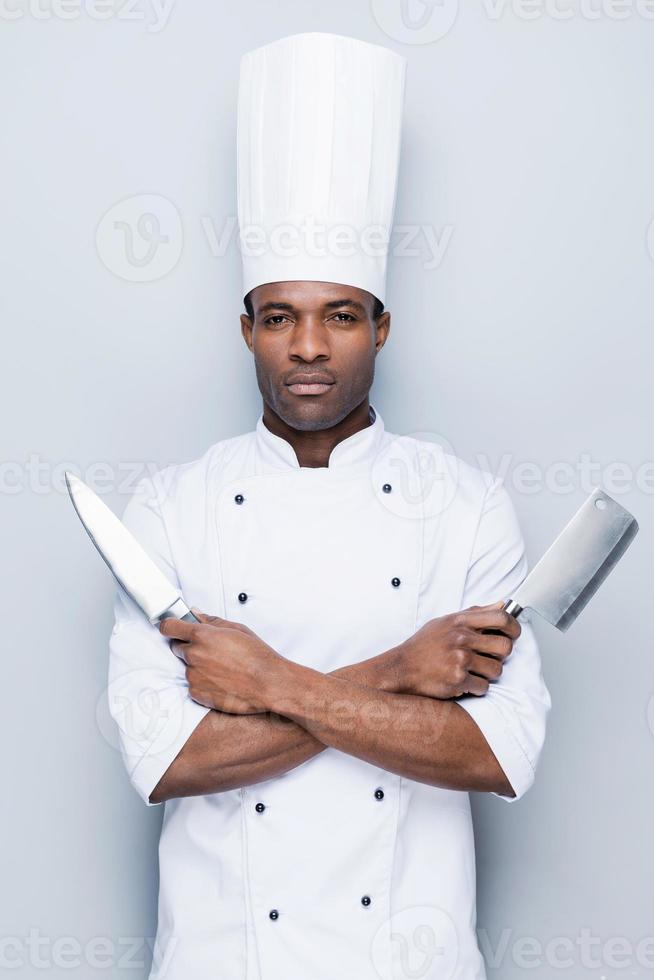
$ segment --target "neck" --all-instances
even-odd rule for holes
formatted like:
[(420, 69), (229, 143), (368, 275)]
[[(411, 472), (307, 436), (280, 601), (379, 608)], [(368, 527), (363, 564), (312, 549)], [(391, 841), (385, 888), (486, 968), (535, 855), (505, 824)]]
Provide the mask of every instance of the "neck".
[(290, 443), (297, 457), (300, 467), (328, 467), (330, 454), (338, 443), (371, 424), (369, 400), (367, 396), (362, 403), (335, 425), (327, 428), (312, 430), (300, 430), (289, 425), (282, 419), (265, 403), (263, 407), (263, 422), (270, 431)]

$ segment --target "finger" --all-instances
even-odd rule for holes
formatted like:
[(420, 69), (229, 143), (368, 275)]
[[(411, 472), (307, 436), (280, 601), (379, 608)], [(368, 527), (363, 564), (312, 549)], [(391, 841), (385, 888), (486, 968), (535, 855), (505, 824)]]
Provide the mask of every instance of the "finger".
[(187, 649), (187, 644), (182, 641), (172, 640), (169, 645), (173, 653), (181, 660), (185, 663), (187, 663), (185, 652), (186, 647)]
[(472, 694), (477, 696), (481, 696), (487, 693), (489, 685), (489, 680), (471, 673), (469, 673), (466, 681), (465, 682), (465, 689), (464, 693)]
[(521, 629), (519, 622), (509, 613), (505, 611), (502, 603), (487, 607), (483, 607), (478, 610), (467, 610), (463, 611), (465, 626), (476, 629), (497, 629), (516, 639), (520, 635)]
[(187, 642), (191, 640), (197, 624), (187, 623), (177, 618), (172, 617), (161, 620), (159, 624), (159, 629), (162, 635)]
[(216, 616), (203, 613), (196, 607), (191, 607), (191, 612), (199, 619), (201, 623), (221, 628), (238, 629), (244, 630), (248, 629), (244, 625)]
[(501, 632), (493, 633), (482, 631), (475, 631), (475, 635), (471, 643), (472, 649), (480, 653), (503, 660), (507, 658), (511, 653), (513, 648), (513, 639)]
[(201, 623), (220, 625), (227, 623), (229, 621), (216, 616), (204, 613), (196, 607), (192, 605), (191, 611)]
[(499, 659), (489, 656), (485, 656), (481, 654), (474, 654), (470, 663), (469, 672), (473, 674), (478, 675), (489, 680), (495, 680), (502, 674), (502, 663)]

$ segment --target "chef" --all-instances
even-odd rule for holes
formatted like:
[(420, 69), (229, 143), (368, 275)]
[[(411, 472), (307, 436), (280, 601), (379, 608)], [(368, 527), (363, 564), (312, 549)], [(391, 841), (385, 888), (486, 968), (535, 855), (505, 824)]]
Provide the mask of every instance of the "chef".
[(550, 702), (532, 629), (502, 612), (501, 605), (527, 573), (524, 544), (511, 501), (500, 483), (426, 441), (390, 433), (369, 398), (376, 358), (390, 333), (390, 314), (385, 308), (386, 265), (397, 183), (405, 61), (390, 50), (342, 36), (300, 33), (252, 51), (242, 58), (238, 110), (238, 200), (244, 270), (242, 334), (252, 355), (264, 407), (253, 431), (216, 443), (197, 461), (165, 468), (140, 483), (124, 514), (125, 522), (196, 611), (199, 625), (170, 619), (153, 628), (128, 596), (118, 593), (110, 645), (110, 703), (130, 779), (147, 806), (165, 804), (160, 845), (159, 922), (151, 980), (397, 980), (481, 980), (486, 976), (475, 933), (475, 854), (468, 791), (489, 792), (509, 802), (521, 798), (534, 781)]

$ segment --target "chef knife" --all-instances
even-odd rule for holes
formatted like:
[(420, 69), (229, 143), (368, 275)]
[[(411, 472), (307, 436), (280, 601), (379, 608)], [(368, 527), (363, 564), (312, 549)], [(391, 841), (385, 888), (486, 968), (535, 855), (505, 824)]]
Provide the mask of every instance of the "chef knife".
[(155, 625), (165, 618), (174, 617), (193, 623), (200, 622), (189, 609), (178, 589), (173, 586), (135, 538), (102, 500), (80, 478), (67, 471), (65, 477), (69, 494), (78, 516), (93, 543), (113, 574), (118, 583), (142, 610), (150, 622)]
[(638, 531), (637, 521), (628, 511), (600, 489), (596, 487), (505, 605), (503, 607), (517, 619), (525, 609), (531, 609), (561, 631), (566, 631), (584, 608), (622, 556)]

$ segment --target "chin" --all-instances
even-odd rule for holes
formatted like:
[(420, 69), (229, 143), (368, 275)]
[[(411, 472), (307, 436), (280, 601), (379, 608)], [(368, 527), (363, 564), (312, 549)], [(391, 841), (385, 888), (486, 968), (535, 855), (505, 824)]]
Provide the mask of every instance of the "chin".
[(324, 396), (298, 396), (289, 394), (281, 398), (273, 408), (282, 420), (290, 427), (302, 431), (316, 431), (330, 428), (336, 425), (352, 410), (346, 407), (329, 405)]

